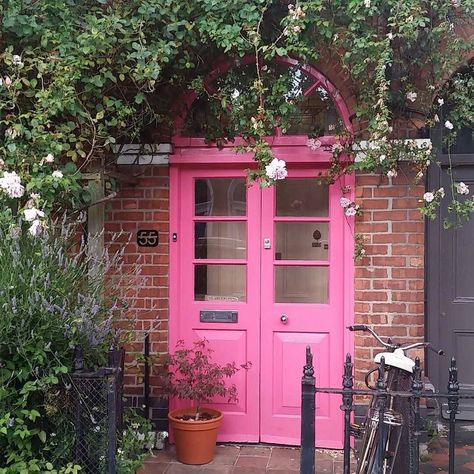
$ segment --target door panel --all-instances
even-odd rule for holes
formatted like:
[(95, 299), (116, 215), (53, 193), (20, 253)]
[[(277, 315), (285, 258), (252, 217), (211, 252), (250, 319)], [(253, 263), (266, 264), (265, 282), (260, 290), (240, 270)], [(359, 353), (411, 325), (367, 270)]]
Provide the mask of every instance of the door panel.
[[(213, 350), (213, 359), (225, 362), (229, 360), (229, 354), (232, 354), (232, 359), (244, 363), (247, 356), (247, 336), (246, 331), (206, 329), (200, 329), (195, 331), (195, 338), (200, 340), (204, 338), (208, 340)], [(247, 409), (246, 397), (240, 396), (238, 402), (230, 402), (225, 398), (220, 397), (212, 401), (213, 405), (219, 409), (226, 412), (226, 418), (229, 413), (242, 415), (245, 416)], [(232, 378), (232, 382), (239, 388), (239, 394), (245, 394), (247, 390), (247, 379), (245, 371), (240, 371)]]
[[(239, 365), (251, 361), (253, 366), (248, 370), (241, 370), (231, 381), (237, 385), (239, 401), (231, 405), (222, 400), (214, 400), (214, 406), (226, 412), (219, 438), (223, 441), (259, 442), (259, 389), (260, 325), (258, 316), (260, 303), (260, 273), (258, 238), (260, 222), (260, 192), (258, 187), (246, 188), (245, 171), (207, 170), (181, 170), (179, 174), (180, 200), (180, 214), (179, 251), (180, 267), (177, 297), (174, 303), (178, 305), (176, 328), (177, 337), (172, 340), (182, 339), (190, 343), (199, 338), (205, 337), (214, 351), (214, 359), (221, 363), (234, 362)], [(203, 323), (200, 318), (202, 311), (219, 316), (225, 311), (237, 313), (237, 321), (220, 322), (215, 320)], [(247, 234), (252, 228), (252, 240)], [(181, 404), (174, 400), (174, 406)]]
[[(474, 371), (472, 362), (474, 357), (474, 287), (472, 273), (474, 266), (474, 248), (472, 244), (474, 232), (474, 220), (464, 221), (461, 227), (443, 229), (443, 218), (448, 217), (454, 218), (453, 214), (448, 213), (447, 206), (452, 201), (451, 182), (447, 166), (442, 166), (440, 170), (430, 176), (430, 187), (443, 186), (447, 192), (440, 208), (440, 217), (428, 225), (427, 268), (427, 314), (428, 340), (445, 350), (446, 357), (438, 357), (428, 353), (428, 375), (438, 389), (445, 390), (447, 385), (448, 372), (451, 356), (455, 357), (458, 362), (460, 389), (474, 390)], [(452, 170), (454, 182), (465, 182), (473, 193), (474, 189), (474, 167), (471, 160), (463, 164), (459, 163)], [(461, 400), (459, 419), (474, 420), (474, 402), (470, 400)], [(456, 165), (456, 155), (452, 160)], [(446, 415), (446, 406), (443, 411)]]
[[(301, 380), (306, 345), (310, 346), (315, 357), (316, 375), (319, 384), (326, 386), (339, 386), (343, 355), (343, 259), (343, 214), (339, 206), (340, 191), (334, 186), (318, 186), (315, 179), (310, 177), (314, 170), (292, 170), (288, 178), (282, 183), (262, 190), (262, 240), (270, 239), (270, 247), (262, 245), (262, 267), (261, 342), (262, 360), (266, 361), (261, 374), (261, 441), (299, 445), (300, 441), (300, 412)], [(316, 445), (337, 448), (342, 446), (342, 420), (339, 397), (320, 394), (317, 398), (317, 424)], [(287, 229), (302, 229), (298, 235), (288, 236)], [(266, 353), (274, 356), (262, 358)]]
[[(305, 362), (306, 346), (311, 345), (319, 356), (315, 368), (318, 386), (328, 386), (329, 382), (328, 374), (329, 356), (329, 334), (321, 333), (274, 332), (273, 348), (274, 372), (273, 376), (275, 383), (273, 390), (274, 415), (281, 415), (299, 417), (301, 408), (301, 392), (295, 388), (301, 386), (301, 372)], [(326, 396), (318, 399), (317, 408), (319, 417), (328, 417), (328, 401)], [(282, 378), (281, 374), (286, 374)]]

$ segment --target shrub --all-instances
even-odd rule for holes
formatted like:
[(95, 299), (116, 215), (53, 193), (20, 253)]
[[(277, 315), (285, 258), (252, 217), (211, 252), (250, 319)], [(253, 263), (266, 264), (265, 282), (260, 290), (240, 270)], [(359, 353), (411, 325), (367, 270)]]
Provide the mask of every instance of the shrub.
[[(65, 417), (70, 399), (71, 381), (68, 375), (72, 368), (74, 346), (82, 345), (88, 367), (93, 368), (104, 363), (108, 348), (117, 343), (118, 334), (114, 329), (114, 321), (120, 312), (121, 304), (119, 299), (105, 300), (104, 295), (109, 293), (100, 275), (89, 271), (89, 260), (85, 247), (73, 239), (73, 228), (66, 226), (34, 238), (18, 229), (2, 226), (0, 232), (0, 473), (59, 472), (75, 472), (75, 467), (70, 464), (74, 432), (72, 422)], [(118, 257), (101, 261), (103, 271), (112, 268)]]
[(155, 433), (153, 429), (151, 421), (139, 415), (133, 410), (127, 410), (124, 418), (125, 428), (119, 439), (119, 446), (117, 458), (117, 474), (135, 474), (153, 448), (155, 440)]
[(209, 346), (209, 341), (201, 339), (194, 342), (192, 348), (186, 348), (183, 340), (178, 341), (175, 352), (167, 356), (165, 364), (168, 370), (165, 386), (170, 395), (175, 396), (180, 399), (192, 401), (196, 408), (195, 420), (199, 419), (202, 413), (202, 404), (211, 401), (215, 396), (226, 397), (229, 401), (238, 401), (236, 384), (227, 385), (226, 380), (234, 375), (242, 368), (248, 368), (252, 365), (248, 362), (240, 367), (233, 362), (222, 365), (212, 361), (212, 350)]

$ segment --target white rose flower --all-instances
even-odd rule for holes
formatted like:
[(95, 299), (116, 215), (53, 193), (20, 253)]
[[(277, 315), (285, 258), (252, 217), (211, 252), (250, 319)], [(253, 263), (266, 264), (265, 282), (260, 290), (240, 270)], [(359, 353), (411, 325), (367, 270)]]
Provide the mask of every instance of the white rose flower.
[(440, 188), (439, 188), (437, 192), (440, 196), (442, 198), (446, 197), (445, 196), (445, 191), (443, 187), (442, 187)]
[(444, 99), (442, 98), (438, 98), (438, 99), (437, 101), (440, 106), (444, 105)]
[(5, 130), (5, 136), (8, 138), (14, 139), (19, 136), (19, 131), (12, 127), (10, 127)]
[(322, 145), (321, 141), (313, 138), (309, 139), (308, 138), (307, 145), (312, 151), (314, 151), (320, 148)]
[(465, 195), (469, 194), (469, 188), (464, 182), (460, 182), (455, 184), (456, 189), (458, 194)]
[(63, 173), (61, 171), (57, 170), (55, 170), (52, 174), (53, 177), (58, 179), (62, 179), (63, 177)]
[(33, 221), (39, 218), (43, 218), (45, 216), (44, 212), (33, 207), (33, 208), (26, 209), (22, 212), (24, 212), (25, 220), (29, 222)]
[(270, 179), (277, 180), (281, 180), (287, 177), (286, 163), (284, 160), (280, 160), (275, 157), (270, 164), (266, 166), (265, 171), (266, 169), (266, 174)]
[(445, 123), (445, 127), (450, 130), (451, 130), (455, 127), (454, 126), (448, 119)]
[(43, 226), (42, 222), (38, 219), (34, 219), (28, 231), (31, 235), (35, 237), (40, 235), (41, 234), (43, 230)]
[(10, 86), (12, 83), (12, 81), (10, 77), (9, 76), (5, 76), (4, 80), (4, 84), (7, 86)]
[(366, 8), (370, 8), (371, 4), (371, 0), (364, 0), (364, 5)]
[(355, 216), (357, 211), (356, 210), (354, 207), (349, 207), (345, 209), (345, 215), (349, 217)]
[(417, 97), (417, 93), (412, 91), (406, 94), (406, 97), (409, 101), (414, 102), (416, 101)]
[(425, 194), (424, 192), (423, 198), (425, 202), (429, 203), (433, 201), (435, 197), (433, 193), (431, 192), (426, 192)]
[(385, 162), (386, 157), (385, 153), (384, 155), (383, 153), (379, 158), (379, 162), (382, 163), (383, 163), (384, 160)]
[(394, 169), (387, 171), (387, 177), (392, 178), (397, 177), (398, 174), (396, 170)]
[(43, 161), (50, 164), (54, 162), (54, 156), (50, 153), (46, 155), (43, 159)]
[(346, 208), (350, 206), (352, 202), (350, 199), (343, 197), (341, 197), (340, 202), (341, 207)]
[(392, 32), (389, 32), (387, 35), (387, 37), (389, 40), (393, 40), (393, 38), (394, 36)]
[(22, 61), (21, 56), (17, 55), (13, 55), (12, 57), (12, 61), (13, 65), (14, 65), (18, 66), (22, 64)]
[(10, 173), (6, 171), (1, 179), (0, 177), (0, 188), (9, 195), (10, 198), (21, 198), (24, 193), (24, 187), (21, 183), (21, 178), (14, 171)]

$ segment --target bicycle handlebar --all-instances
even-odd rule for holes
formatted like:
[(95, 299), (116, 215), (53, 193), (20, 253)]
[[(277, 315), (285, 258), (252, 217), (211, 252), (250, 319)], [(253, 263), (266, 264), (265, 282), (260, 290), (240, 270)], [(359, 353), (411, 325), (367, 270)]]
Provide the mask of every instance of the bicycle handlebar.
[(442, 349), (438, 349), (434, 347), (429, 343), (428, 342), (427, 349), (428, 349), (439, 355), (445, 355), (445, 351)]
[(424, 347), (430, 350), (439, 355), (444, 355), (444, 350), (434, 348), (429, 342), (425, 342), (415, 343), (410, 345), (404, 346), (399, 345), (401, 344), (394, 344), (384, 341), (370, 326), (364, 325), (353, 325), (347, 327), (351, 331), (365, 331), (371, 333), (377, 341), (385, 347), (389, 348), (393, 350), (399, 348), (403, 349), (404, 351), (412, 349), (418, 347)]

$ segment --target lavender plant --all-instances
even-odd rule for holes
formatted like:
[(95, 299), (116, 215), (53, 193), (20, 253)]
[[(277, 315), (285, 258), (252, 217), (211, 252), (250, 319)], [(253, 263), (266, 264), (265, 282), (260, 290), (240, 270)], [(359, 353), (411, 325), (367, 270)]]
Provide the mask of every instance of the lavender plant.
[(114, 322), (123, 315), (124, 303), (119, 294), (114, 297), (110, 287), (116, 287), (115, 275), (121, 272), (120, 253), (109, 257), (106, 252), (99, 262), (102, 271), (109, 274), (110, 278), (104, 280), (99, 272), (90, 272), (90, 258), (83, 243), (74, 238), (74, 227), (63, 224), (51, 227), (50, 232), (34, 237), (16, 227), (0, 226), (0, 338), (0, 473), (45, 472), (75, 472), (65, 438), (58, 443), (54, 435), (60, 432), (64, 420), (61, 416), (71, 383), (68, 375), (72, 369), (74, 346), (82, 345), (87, 366), (93, 368), (103, 363), (108, 349), (120, 343), (123, 334), (117, 331)]

